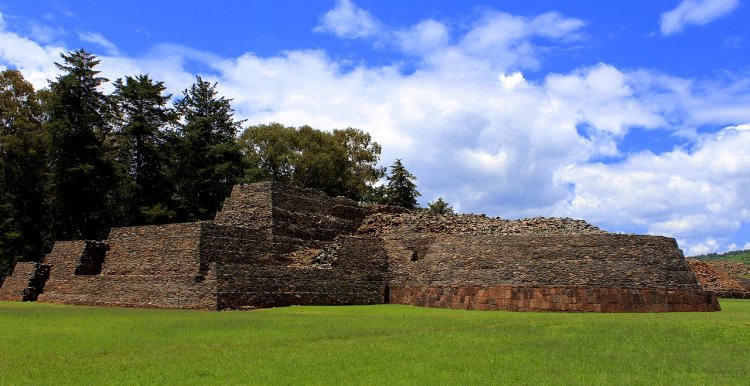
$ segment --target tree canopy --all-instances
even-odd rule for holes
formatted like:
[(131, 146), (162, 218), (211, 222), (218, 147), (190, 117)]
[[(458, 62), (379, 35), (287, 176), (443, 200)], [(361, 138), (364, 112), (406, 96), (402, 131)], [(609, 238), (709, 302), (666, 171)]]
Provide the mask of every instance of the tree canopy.
[(282, 181), (293, 185), (322, 190), (331, 196), (343, 196), (359, 201), (367, 201), (372, 195), (373, 186), (384, 174), (383, 168), (377, 166), (381, 149), (380, 145), (373, 141), (369, 134), (357, 129), (334, 130), (330, 133), (305, 126), (297, 128), (284, 126), (278, 123), (249, 126), (240, 136), (239, 141), (247, 168), (245, 172), (245, 182), (268, 180)]

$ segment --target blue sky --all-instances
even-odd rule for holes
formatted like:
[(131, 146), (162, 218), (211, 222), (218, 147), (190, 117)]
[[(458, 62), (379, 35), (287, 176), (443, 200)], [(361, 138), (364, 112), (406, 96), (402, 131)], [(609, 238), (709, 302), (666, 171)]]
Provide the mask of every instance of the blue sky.
[(750, 76), (750, 4), (739, 0), (587, 1), (419, 1), (371, 0), (211, 2), (167, 1), (0, 1), (0, 68), (17, 68), (39, 89), (58, 74), (53, 64), (65, 50), (84, 48), (102, 58), (100, 69), (111, 79), (145, 72), (164, 82), (175, 96), (191, 84), (196, 74), (217, 82), (222, 93), (231, 98), (238, 117), (252, 124), (275, 121), (294, 126), (307, 124), (320, 129), (355, 127), (368, 131), (384, 148), (382, 163), (389, 166), (397, 157), (417, 176), (423, 204), (442, 196), (459, 210), (504, 217), (559, 216), (582, 218), (610, 231), (657, 234), (675, 237), (687, 254), (750, 248)]

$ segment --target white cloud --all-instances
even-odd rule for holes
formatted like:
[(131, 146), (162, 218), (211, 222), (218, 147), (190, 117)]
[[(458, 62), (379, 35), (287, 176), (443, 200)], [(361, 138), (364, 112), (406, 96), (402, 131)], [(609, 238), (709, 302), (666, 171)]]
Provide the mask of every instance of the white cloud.
[[(740, 229), (742, 223), (750, 222), (750, 197), (745, 194), (750, 188), (750, 125), (741, 125), (725, 128), (717, 133), (701, 135), (693, 151), (678, 149), (659, 155), (647, 152), (631, 156), (621, 163), (613, 165), (597, 164), (572, 165), (556, 173), (559, 185), (572, 186), (569, 197), (559, 209), (559, 213), (584, 218), (624, 229), (637, 223), (646, 228), (648, 233), (667, 235), (683, 240), (689, 247), (700, 246), (701, 250), (715, 251), (729, 244), (729, 237)], [(714, 241), (709, 243), (708, 236)]]
[(431, 19), (423, 21), (408, 29), (394, 32), (394, 36), (397, 44), (402, 51), (409, 53), (425, 54), (446, 47), (450, 41), (450, 33), (446, 25)]
[(613, 140), (624, 135), (629, 127), (636, 126), (652, 128), (665, 125), (663, 118), (654, 110), (654, 106), (643, 103), (636, 95), (628, 75), (610, 65), (600, 63), (592, 67), (578, 70), (571, 74), (564, 75), (552, 74), (547, 77), (546, 84), (546, 89), (557, 108), (568, 112), (570, 119), (575, 119), (577, 123), (588, 123), (596, 129), (595, 135), (605, 135), (597, 139), (605, 139), (609, 135), (614, 136)]
[(78, 35), (82, 41), (90, 43), (95, 44), (103, 48), (108, 55), (117, 56), (123, 55), (122, 54), (115, 44), (105, 38), (102, 34), (98, 33), (88, 32), (79, 32)]
[(676, 8), (667, 12), (661, 14), (660, 27), (662, 36), (667, 36), (682, 32), (685, 27), (691, 25), (704, 25), (730, 13), (739, 5), (739, 0), (683, 0)]
[(509, 75), (502, 73), (498, 76), (502, 84), (506, 89), (511, 90), (524, 83), (525, 80), (521, 72), (517, 71)]
[(473, 71), (490, 66), (505, 69), (537, 69), (540, 65), (541, 59), (539, 49), (535, 44), (535, 40), (542, 39), (553, 40), (561, 44), (565, 44), (583, 39), (580, 30), (585, 26), (585, 22), (579, 19), (567, 17), (556, 12), (549, 12), (532, 18), (512, 15), (507, 13), (489, 10), (484, 12), (479, 19), (472, 23), (468, 31), (454, 42), (449, 27), (445, 24), (432, 19), (424, 20), (411, 27), (398, 29), (390, 28), (366, 11), (358, 7), (349, 0), (339, 0), (334, 8), (325, 14), (321, 22), (313, 31), (331, 33), (339, 37), (352, 39), (361, 38), (372, 40), (377, 47), (394, 47), (406, 54), (423, 58), (425, 63), (445, 67), (446, 62), (459, 66), (452, 68), (452, 72)]
[(533, 18), (522, 17), (495, 11), (487, 11), (462, 38), (458, 47), (466, 54), (473, 57), (489, 60), (494, 64), (504, 68), (538, 68), (540, 63), (538, 50), (533, 41), (537, 38), (555, 39), (560, 42), (573, 41), (582, 37), (578, 32), (585, 24), (582, 20), (566, 17), (555, 12), (549, 12)]
[[(708, 238), (703, 241), (693, 245), (687, 250), (685, 252), (685, 256), (692, 256), (701, 255), (709, 253), (716, 252), (720, 247), (719, 243), (714, 238)], [(735, 249), (734, 247), (731, 249)]]
[(54, 45), (42, 45), (34, 41), (10, 31), (6, 31), (6, 25), (0, 13), (0, 63), (13, 68), (17, 69), (23, 73), (25, 78), (37, 88), (43, 87), (47, 85), (47, 79), (53, 79), (57, 71), (54, 62), (60, 61), (60, 53), (64, 52), (64, 48)]
[(332, 33), (338, 37), (351, 39), (360, 38), (366, 38), (377, 34), (380, 28), (379, 23), (371, 14), (352, 3), (351, 0), (338, 0), (336, 6), (325, 14), (322, 18), (320, 24), (313, 30), (317, 32), (325, 32)]

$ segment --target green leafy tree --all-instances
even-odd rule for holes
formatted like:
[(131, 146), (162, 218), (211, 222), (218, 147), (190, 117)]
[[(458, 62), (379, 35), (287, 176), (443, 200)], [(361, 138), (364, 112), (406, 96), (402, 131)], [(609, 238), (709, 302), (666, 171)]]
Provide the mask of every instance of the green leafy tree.
[(174, 121), (173, 110), (167, 105), (171, 95), (164, 95), (166, 89), (162, 82), (155, 82), (145, 74), (116, 80), (114, 96), (118, 109), (118, 123), (114, 135), (115, 154), (121, 181), (118, 198), (119, 207), (123, 221), (122, 225), (168, 222), (176, 216), (175, 211), (171, 210), (172, 184), (169, 175), (169, 149), (166, 139), (166, 126)]
[(428, 204), (427, 212), (429, 213), (441, 215), (451, 215), (455, 213), (451, 205), (444, 201), (442, 197), (440, 197), (436, 200)]
[(342, 144), (346, 149), (349, 174), (349, 178), (346, 181), (345, 193), (344, 195), (358, 201), (372, 202), (375, 192), (373, 187), (375, 183), (385, 176), (386, 168), (378, 166), (382, 148), (378, 143), (372, 140), (370, 134), (354, 128), (348, 128), (344, 130), (334, 130), (333, 135), (338, 143)]
[(296, 167), (300, 153), (299, 137), (296, 128), (288, 127), (278, 123), (251, 126), (244, 130), (239, 139), (239, 143), (247, 168), (244, 174), (244, 181), (253, 182), (269, 180), (287, 183), (291, 183)]
[(371, 140), (370, 135), (357, 129), (335, 130), (331, 133), (304, 126), (298, 128), (286, 127), (277, 123), (248, 127), (241, 135), (239, 141), (246, 163), (245, 182), (267, 180), (281, 181), (294, 185), (322, 190), (331, 196), (343, 196), (362, 201), (371, 196), (372, 186), (384, 173), (384, 169), (377, 166), (379, 160), (380, 146)]
[(243, 172), (242, 157), (235, 136), (242, 123), (234, 120), (230, 100), (218, 96), (216, 85), (197, 77), (196, 82), (183, 92), (184, 96), (174, 104), (180, 118), (176, 135), (176, 143), (178, 156), (176, 167), (176, 195), (179, 204), (180, 218), (184, 220), (209, 219), (214, 215), (234, 184), (238, 182)]
[(74, 239), (99, 239), (106, 235), (111, 224), (112, 215), (110, 211), (115, 177), (108, 150), (105, 145), (111, 130), (112, 108), (109, 97), (100, 90), (100, 86), (109, 80), (98, 76), (99, 72), (94, 69), (99, 63), (95, 56), (83, 50), (62, 54), (63, 64), (55, 63), (62, 73), (51, 85), (43, 103), (47, 116), (46, 129), (50, 137), (49, 174), (47, 181), (47, 201), (53, 238), (57, 240)]
[(407, 170), (403, 165), (400, 159), (397, 159), (390, 169), (390, 174), (387, 178), (385, 190), (385, 203), (391, 205), (400, 206), (409, 209), (414, 209), (418, 206), (416, 198), (422, 195), (417, 190), (415, 182), (416, 177)]
[(0, 277), (9, 273), (16, 261), (37, 259), (43, 255), (47, 244), (45, 229), (44, 184), (46, 141), (42, 127), (42, 113), (40, 103), (33, 86), (24, 79), (20, 72), (13, 70), (0, 71)]

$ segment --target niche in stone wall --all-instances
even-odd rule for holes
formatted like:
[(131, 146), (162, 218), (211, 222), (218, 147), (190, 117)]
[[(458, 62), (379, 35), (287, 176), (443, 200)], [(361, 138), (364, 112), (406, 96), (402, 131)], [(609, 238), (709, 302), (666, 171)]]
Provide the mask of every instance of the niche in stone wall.
[(76, 267), (75, 271), (75, 275), (97, 275), (101, 273), (102, 267), (105, 259), (106, 251), (110, 248), (106, 243), (95, 241), (85, 241), (84, 249), (79, 259), (79, 263)]
[(22, 301), (36, 301), (38, 297), (43, 291), (45, 285), (49, 277), (50, 271), (50, 266), (44, 264), (36, 263), (34, 273), (32, 277), (30, 278), (28, 286), (23, 290), (23, 294)]

